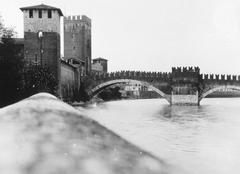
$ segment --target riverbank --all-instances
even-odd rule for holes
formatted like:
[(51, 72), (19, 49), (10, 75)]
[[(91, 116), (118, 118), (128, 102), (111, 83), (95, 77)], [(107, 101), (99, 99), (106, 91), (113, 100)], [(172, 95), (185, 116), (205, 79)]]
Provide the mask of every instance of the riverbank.
[(72, 174), (76, 173), (91, 174), (99, 173), (106, 174), (131, 173), (135, 174), (180, 173), (174, 167), (167, 164), (163, 161), (148, 153), (123, 139), (98, 123), (82, 115), (82, 113), (69, 105), (59, 100), (55, 97), (49, 94), (41, 93), (7, 107), (0, 109), (0, 155), (0, 170), (2, 173), (31, 174), (63, 174), (68, 173)]

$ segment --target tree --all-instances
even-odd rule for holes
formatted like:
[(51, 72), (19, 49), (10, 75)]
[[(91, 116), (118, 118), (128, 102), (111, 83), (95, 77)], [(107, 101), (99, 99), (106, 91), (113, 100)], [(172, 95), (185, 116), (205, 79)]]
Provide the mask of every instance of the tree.
[(1, 40), (4, 39), (9, 38), (13, 38), (11, 37), (16, 36), (17, 33), (15, 32), (13, 28), (9, 28), (4, 26), (3, 21), (1, 15), (0, 18), (0, 36)]
[(13, 29), (5, 27), (0, 16), (0, 107), (3, 106), (13, 103), (19, 100), (20, 98), (21, 79), (21, 74), (23, 66), (23, 58), (19, 53), (21, 48), (15, 44), (15, 40), (12, 38), (16, 33)]
[(34, 94), (41, 92), (47, 92), (52, 94), (56, 96), (58, 95), (58, 82), (52, 71), (51, 71), (49, 67), (43, 66), (37, 65), (39, 66), (31, 66), (24, 70), (23, 77), (23, 83), (21, 91), (22, 91), (22, 95), (23, 97), (27, 97)]

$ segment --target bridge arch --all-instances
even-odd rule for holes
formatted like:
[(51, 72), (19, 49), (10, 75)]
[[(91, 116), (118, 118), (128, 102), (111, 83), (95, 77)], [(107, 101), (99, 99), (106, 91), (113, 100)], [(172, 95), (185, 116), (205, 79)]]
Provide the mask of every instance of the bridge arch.
[(219, 86), (212, 88), (209, 90), (203, 93), (199, 98), (199, 102), (204, 98), (209, 95), (216, 91), (229, 89), (236, 90), (240, 91), (240, 86), (230, 85), (221, 85), (223, 86)]
[(101, 92), (103, 90), (110, 86), (117, 84), (125, 84), (129, 83), (132, 84), (141, 84), (143, 86), (147, 87), (151, 89), (157, 93), (162, 97), (165, 99), (170, 103), (170, 101), (168, 95), (167, 95), (163, 92), (157, 88), (147, 82), (143, 81), (136, 80), (130, 79), (115, 79), (117, 80), (112, 80), (105, 82), (102, 83), (98, 85), (89, 91), (88, 93), (91, 98), (95, 96)]

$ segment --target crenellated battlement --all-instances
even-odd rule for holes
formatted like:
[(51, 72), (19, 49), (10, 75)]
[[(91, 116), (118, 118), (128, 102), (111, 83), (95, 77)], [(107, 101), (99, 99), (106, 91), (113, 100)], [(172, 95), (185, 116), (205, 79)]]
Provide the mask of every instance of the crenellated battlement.
[(192, 67), (173, 67), (172, 69), (172, 73), (189, 73), (187, 72), (194, 73), (200, 73), (200, 68), (198, 67), (194, 67), (190, 66)]
[(74, 32), (78, 33), (83, 31), (85, 32), (86, 30), (90, 32), (91, 30), (91, 19), (84, 15), (81, 16), (79, 15), (75, 16), (65, 16), (64, 19), (64, 31), (70, 32)]
[(65, 16), (64, 18), (64, 22), (67, 23), (77, 23), (75, 22), (80, 23), (84, 23), (90, 26), (91, 26), (91, 19), (88, 17), (84, 15), (72, 15), (68, 16)]
[[(92, 73), (92, 76), (99, 79), (104, 78), (149, 78), (153, 79), (170, 80), (174, 77), (174, 74), (173, 73), (187, 73), (191, 72), (192, 73), (197, 73), (200, 71), (198, 67), (175, 67), (177, 68), (172, 68), (173, 74), (168, 72), (156, 72), (136, 71), (120, 71), (108, 73)], [(236, 75), (216, 74), (198, 74), (199, 79), (201, 79), (204, 81), (229, 81), (236, 81), (240, 82), (240, 75)], [(177, 74), (180, 76), (181, 76), (181, 74)]]
[(171, 77), (171, 73), (165, 72), (155, 72), (137, 71), (116, 71), (118, 72), (104, 73), (94, 73), (91, 75), (98, 79), (107, 78), (127, 78), (138, 79), (136, 78), (149, 80), (156, 79), (160, 79), (165, 81), (170, 79)]
[(215, 81), (240, 81), (240, 75), (236, 76), (238, 75), (234, 75), (218, 74), (202, 74), (201, 73), (200, 78), (206, 81), (214, 80)]

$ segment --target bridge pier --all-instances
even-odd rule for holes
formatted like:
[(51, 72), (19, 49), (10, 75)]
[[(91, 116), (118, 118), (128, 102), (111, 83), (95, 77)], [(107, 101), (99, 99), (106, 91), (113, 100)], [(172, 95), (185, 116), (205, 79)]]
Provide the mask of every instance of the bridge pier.
[(173, 105), (199, 105), (199, 99), (198, 94), (192, 95), (176, 95), (172, 94), (170, 100), (170, 104)]

